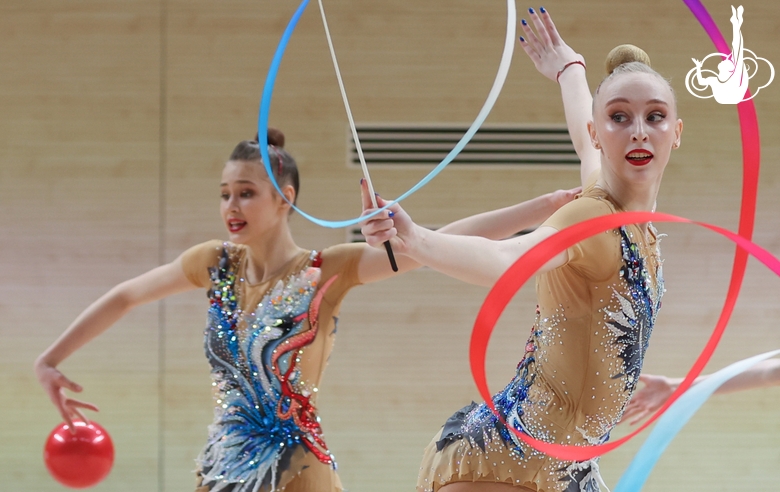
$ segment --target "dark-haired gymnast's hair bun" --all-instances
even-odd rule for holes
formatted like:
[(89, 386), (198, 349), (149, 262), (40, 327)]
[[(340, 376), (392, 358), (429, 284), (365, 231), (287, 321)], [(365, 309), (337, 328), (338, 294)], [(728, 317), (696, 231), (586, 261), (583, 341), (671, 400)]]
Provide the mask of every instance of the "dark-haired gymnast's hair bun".
[[(280, 148), (284, 148), (285, 141), (285, 137), (282, 131), (274, 128), (268, 128), (267, 137), (268, 144)], [(257, 132), (254, 138), (254, 142), (259, 143), (259, 136)]]
[(268, 132), (267, 136), (269, 145), (272, 145), (283, 149), (285, 142), (285, 137), (282, 131), (274, 128), (268, 128)]
[(607, 56), (606, 61), (606, 68), (607, 74), (612, 74), (615, 69), (621, 65), (633, 62), (639, 62), (651, 67), (650, 59), (646, 52), (636, 46), (629, 44), (625, 44), (613, 48)]

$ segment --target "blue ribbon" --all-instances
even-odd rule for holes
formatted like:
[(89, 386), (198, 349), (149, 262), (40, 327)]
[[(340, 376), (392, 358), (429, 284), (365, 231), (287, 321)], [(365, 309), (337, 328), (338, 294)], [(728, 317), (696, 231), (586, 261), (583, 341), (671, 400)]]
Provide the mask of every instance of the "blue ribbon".
[(514, 0), (507, 0), (507, 30), (504, 50), (496, 78), (486, 101), (475, 120), (457, 144), (444, 159), (431, 172), (405, 193), (382, 208), (369, 215), (348, 220), (332, 221), (317, 218), (303, 211), (288, 201), (282, 192), (270, 166), (267, 135), (270, 106), (277, 73), (290, 38), (300, 18), (308, 4), (309, 0), (303, 0), (287, 26), (280, 41), (270, 66), (263, 91), (260, 106), (258, 121), (258, 134), (259, 148), (268, 177), (275, 188), (301, 216), (320, 226), (331, 228), (338, 228), (352, 226), (367, 218), (375, 215), (395, 203), (402, 201), (428, 183), (456, 158), (482, 125), (492, 109), (501, 91), (510, 67), (514, 48), (516, 27), (516, 11)]
[(712, 374), (702, 381), (694, 385), (677, 400), (659, 419), (654, 429), (623, 474), (616, 487), (614, 492), (639, 492), (644, 485), (650, 473), (663, 452), (678, 433), (709, 397), (724, 383), (752, 367), (757, 363), (780, 354), (780, 350), (775, 350), (739, 361)]

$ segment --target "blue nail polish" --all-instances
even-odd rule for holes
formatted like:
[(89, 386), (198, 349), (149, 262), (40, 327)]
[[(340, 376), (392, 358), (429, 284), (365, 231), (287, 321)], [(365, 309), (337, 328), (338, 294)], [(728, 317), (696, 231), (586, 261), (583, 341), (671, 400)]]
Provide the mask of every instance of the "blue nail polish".
[(528, 9), (529, 13), (534, 14), (534, 9), (532, 8), (530, 8)]
[(546, 13), (547, 11), (544, 7), (540, 7), (540, 11), (543, 13)]
[(523, 26), (527, 25), (527, 21), (524, 19), (521, 20), (522, 25), (525, 25)]
[(364, 178), (361, 178), (360, 181), (361, 186), (363, 184)]
[(388, 216), (390, 218), (394, 217), (394, 215), (395, 215), (393, 211), (389, 211)]
[(520, 37), (519, 38), (520, 42), (525, 42), (525, 40), (522, 36)]

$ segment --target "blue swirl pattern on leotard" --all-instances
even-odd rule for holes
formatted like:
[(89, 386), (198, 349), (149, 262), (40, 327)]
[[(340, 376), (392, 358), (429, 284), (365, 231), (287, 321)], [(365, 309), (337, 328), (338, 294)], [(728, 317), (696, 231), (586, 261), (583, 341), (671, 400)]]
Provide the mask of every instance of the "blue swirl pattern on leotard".
[[(610, 339), (621, 362), (615, 366), (619, 369), (608, 378), (621, 381), (628, 395), (634, 390), (661, 302), (664, 287), (661, 264), (657, 263), (655, 282), (651, 282), (646, 265), (639, 248), (631, 239), (624, 226), (615, 231), (619, 235), (622, 260), (620, 275), (622, 282), (618, 289), (612, 288), (615, 310), (605, 310), (605, 324), (612, 334)], [(537, 359), (541, 345), (550, 343), (547, 320), (541, 320), (538, 308), (536, 321), (525, 347), (525, 353), (517, 367), (515, 376), (504, 389), (493, 396), (492, 400), (497, 411), (509, 426), (538, 439), (550, 439), (528, 411), (545, 402), (545, 389), (534, 388), (540, 368)], [(529, 458), (537, 452), (529, 448), (499, 420), (486, 404), (472, 404), (455, 413), (445, 424), (436, 448), (440, 451), (458, 441), (467, 440), (472, 447), (478, 447), (487, 457), (491, 442), (498, 441), (511, 450), (510, 455), (520, 460)], [(602, 481), (599, 473), (597, 459), (583, 462), (560, 462), (560, 468), (555, 470), (561, 477), (555, 490), (559, 492), (599, 492)], [(617, 421), (605, 425), (605, 432), (595, 436), (584, 435), (591, 444), (600, 444), (609, 440), (609, 431)]]
[[(236, 271), (235, 247), (226, 243), (218, 267), (210, 269), (212, 285), (209, 295), (211, 301), (204, 341), (206, 355), (211, 365), (216, 404), (214, 423), (210, 425), (208, 442), (198, 459), (203, 484), (213, 491), (248, 492), (275, 490), (280, 472), (288, 467), (292, 453), (301, 446), (307, 447), (320, 438), (316, 430), (301, 427), (299, 418), (283, 415), (290, 410), (291, 401), (284, 391), (284, 385), (300, 388), (301, 398), (309, 397), (296, 366), (297, 349), (280, 355), (282, 346), (304, 330), (304, 323), (320, 277), (320, 268), (308, 267), (284, 282), (280, 281), (262, 300), (253, 313), (242, 313), (238, 297)], [(336, 467), (332, 457), (325, 447), (325, 461)]]

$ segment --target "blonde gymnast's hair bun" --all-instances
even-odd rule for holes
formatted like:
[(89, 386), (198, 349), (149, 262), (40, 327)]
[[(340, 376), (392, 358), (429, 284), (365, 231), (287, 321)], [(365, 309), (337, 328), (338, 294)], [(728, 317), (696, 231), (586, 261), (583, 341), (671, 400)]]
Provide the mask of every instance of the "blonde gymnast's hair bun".
[(656, 76), (666, 84), (673, 96), (675, 108), (676, 108), (676, 94), (670, 82), (651, 67), (650, 59), (646, 52), (634, 45), (628, 44), (624, 44), (616, 47), (611, 50), (607, 56), (605, 66), (607, 74), (594, 92), (598, 94), (602, 85), (609, 80), (614, 78), (622, 74), (643, 73), (650, 74)]
[(607, 56), (606, 61), (606, 70), (608, 75), (610, 75), (620, 66), (628, 63), (637, 62), (641, 63), (649, 67), (651, 67), (650, 59), (646, 52), (634, 45), (628, 44), (624, 44), (613, 48)]

